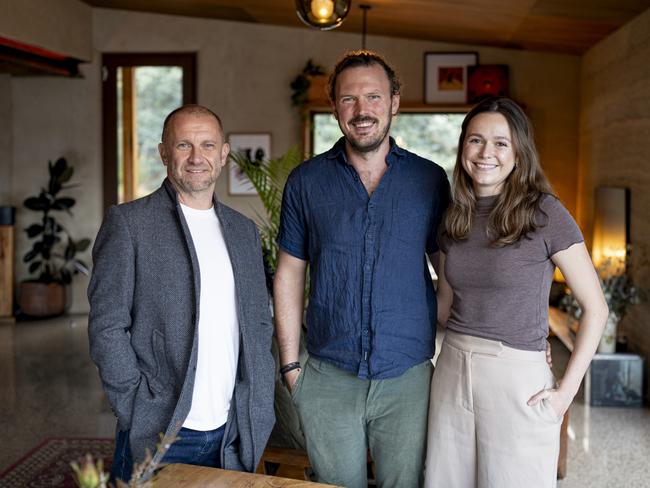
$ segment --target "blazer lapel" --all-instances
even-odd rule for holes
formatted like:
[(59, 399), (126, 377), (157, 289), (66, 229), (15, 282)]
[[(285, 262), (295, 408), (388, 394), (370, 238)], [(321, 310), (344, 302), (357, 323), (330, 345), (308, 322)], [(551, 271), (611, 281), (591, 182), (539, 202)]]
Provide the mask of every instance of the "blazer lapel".
[(245, 310), (241, 303), (242, 297), (246, 295), (246, 272), (245, 254), (248, 247), (246, 241), (245, 230), (239, 225), (234, 225), (227, 213), (223, 211), (223, 207), (215, 198), (214, 203), (218, 219), (221, 226), (226, 246), (230, 259), (234, 277), (235, 291), (240, 328), (242, 331), (245, 326), (244, 314)]

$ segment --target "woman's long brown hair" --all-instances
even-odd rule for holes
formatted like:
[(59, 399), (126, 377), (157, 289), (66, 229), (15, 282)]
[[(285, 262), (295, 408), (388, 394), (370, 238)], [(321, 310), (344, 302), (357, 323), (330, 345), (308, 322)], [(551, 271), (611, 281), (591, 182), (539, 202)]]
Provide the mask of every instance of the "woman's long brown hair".
[(462, 156), (468, 125), (474, 117), (482, 113), (499, 113), (506, 118), (512, 135), (515, 160), (515, 167), (505, 181), (502, 192), (498, 195), (496, 204), (490, 215), (487, 230), (494, 246), (501, 247), (512, 244), (541, 225), (534, 220), (541, 196), (545, 193), (552, 194), (551, 187), (541, 168), (534, 140), (532, 126), (521, 108), (512, 100), (502, 97), (494, 97), (485, 100), (473, 108), (464, 119), (459, 140), (458, 151), (453, 176), (452, 201), (445, 217), (445, 232), (453, 240), (457, 241), (466, 239), (471, 229), (476, 205), (476, 197), (471, 178), (464, 169), (462, 162)]

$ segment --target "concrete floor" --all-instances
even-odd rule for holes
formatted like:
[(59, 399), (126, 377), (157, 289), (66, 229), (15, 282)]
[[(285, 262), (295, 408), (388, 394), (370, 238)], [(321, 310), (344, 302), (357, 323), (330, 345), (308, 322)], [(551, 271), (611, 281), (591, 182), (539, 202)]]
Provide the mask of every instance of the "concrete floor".
[[(564, 480), (558, 481), (558, 488), (650, 488), (650, 408), (632, 408), (592, 407), (585, 403), (583, 388), (581, 387), (570, 409), (568, 432), (569, 441), (567, 463), (567, 474)], [(552, 340), (553, 359), (555, 376), (560, 379), (569, 358), (568, 351), (556, 340)]]
[[(114, 437), (114, 418), (108, 406), (95, 368), (88, 356), (87, 316), (74, 316), (36, 322), (24, 322), (14, 325), (0, 325), (0, 431), (3, 441), (0, 448), (0, 471), (5, 469), (42, 440), (49, 437)], [(567, 477), (558, 484), (559, 488), (573, 488), (650, 487), (650, 409), (596, 408), (585, 405), (580, 392), (570, 411), (568, 470)], [(561, 371), (567, 361), (567, 352), (558, 342), (553, 342), (554, 369)]]
[(115, 421), (104, 395), (97, 371), (88, 354), (87, 316), (78, 316), (31, 322), (19, 322), (15, 326), (5, 325), (0, 326), (0, 430), (3, 441), (0, 448), (0, 472), (6, 468), (43, 440), (50, 437), (89, 437), (114, 438)]

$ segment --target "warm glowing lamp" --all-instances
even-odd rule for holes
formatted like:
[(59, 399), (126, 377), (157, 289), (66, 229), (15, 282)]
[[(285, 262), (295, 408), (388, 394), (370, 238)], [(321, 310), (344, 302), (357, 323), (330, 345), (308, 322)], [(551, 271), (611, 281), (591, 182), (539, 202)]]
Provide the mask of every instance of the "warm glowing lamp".
[(625, 268), (627, 247), (629, 243), (629, 192), (628, 188), (606, 187), (598, 187), (595, 194), (594, 233), (592, 251), (592, 258), (597, 267), (604, 267), (613, 272), (623, 272)]
[(321, 22), (327, 22), (332, 15), (334, 10), (334, 0), (312, 0), (311, 11), (314, 17)]
[(296, 11), (300, 19), (308, 26), (321, 30), (328, 30), (338, 27), (343, 21), (349, 12), (351, 0), (296, 0)]

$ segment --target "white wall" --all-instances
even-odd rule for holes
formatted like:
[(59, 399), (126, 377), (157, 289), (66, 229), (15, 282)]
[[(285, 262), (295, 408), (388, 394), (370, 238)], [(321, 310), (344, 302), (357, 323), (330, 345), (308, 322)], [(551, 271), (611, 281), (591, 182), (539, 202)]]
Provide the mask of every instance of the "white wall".
[[(21, 201), (45, 175), (45, 162), (64, 154), (77, 169), (76, 180), (82, 182), (72, 230), (77, 237), (95, 235), (102, 218), (101, 169), (101, 100), (100, 61), (102, 52), (198, 52), (198, 102), (219, 112), (227, 132), (272, 132), (272, 153), (281, 155), (289, 146), (300, 142), (301, 119), (290, 104), (290, 82), (310, 58), (329, 69), (346, 50), (360, 48), (360, 35), (339, 32), (322, 32), (305, 29), (100, 9), (93, 9), (93, 62), (83, 67), (84, 80), (45, 78), (11, 78), (14, 138), (12, 191), (14, 201)], [(526, 104), (537, 131), (540, 152), (546, 169), (557, 190), (571, 210), (575, 206), (579, 81), (579, 57), (573, 56), (369, 36), (368, 47), (385, 55), (398, 71), (404, 83), (403, 101), (422, 102), (423, 56), (425, 51), (479, 51), (481, 64), (501, 63), (510, 65), (512, 96)], [(251, 216), (262, 208), (255, 197), (228, 197), (226, 178), (221, 178), (216, 190), (225, 203)], [(84, 296), (86, 281), (76, 282), (74, 311), (88, 310)], [(22, 211), (19, 215), (21, 227), (26, 225), (28, 218)], [(18, 254), (24, 253), (25, 241), (18, 240)], [(24, 269), (19, 264), (18, 277), (25, 277)]]
[[(22, 203), (26, 197), (36, 195), (48, 180), (47, 162), (63, 156), (76, 168), (72, 183), (79, 183), (78, 187), (65, 191), (65, 195), (77, 199), (77, 205), (72, 209), (74, 217), (70, 217), (63, 212), (59, 213), (59, 219), (75, 238), (95, 237), (102, 214), (101, 201), (101, 124), (99, 118), (101, 106), (97, 88), (100, 84), (99, 70), (83, 67), (85, 79), (75, 79), (51, 77), (12, 78), (13, 120), (13, 162), (12, 183), (13, 201), (17, 208), (16, 247), (16, 279), (21, 280), (27, 277), (26, 267), (22, 262), (22, 256), (31, 246), (22, 230), (34, 221), (39, 220), (39, 214), (23, 208)], [(86, 311), (88, 307), (85, 292), (88, 280), (80, 275), (73, 287), (73, 311)], [(87, 253), (84, 258), (90, 265), (90, 259)]]

